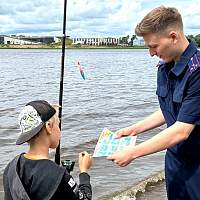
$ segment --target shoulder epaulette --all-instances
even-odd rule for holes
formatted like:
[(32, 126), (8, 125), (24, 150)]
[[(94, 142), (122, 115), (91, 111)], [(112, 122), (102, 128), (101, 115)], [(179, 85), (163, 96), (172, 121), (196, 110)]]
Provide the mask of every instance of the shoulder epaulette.
[(165, 61), (161, 60), (159, 60), (158, 65), (157, 63), (156, 67), (160, 67), (160, 66), (165, 64)]
[(200, 65), (200, 51), (197, 51), (190, 59), (189, 64), (188, 62), (189, 69), (191, 73), (197, 70), (198, 67), (199, 69)]

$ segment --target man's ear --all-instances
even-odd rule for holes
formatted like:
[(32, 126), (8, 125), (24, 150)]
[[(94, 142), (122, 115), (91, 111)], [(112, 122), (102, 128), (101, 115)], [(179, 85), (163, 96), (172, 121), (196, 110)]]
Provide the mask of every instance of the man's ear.
[(45, 123), (46, 130), (48, 134), (51, 134), (52, 130), (52, 123), (49, 121)]
[(178, 40), (179, 36), (179, 33), (175, 31), (170, 31), (169, 35), (171, 39), (172, 39), (174, 44), (176, 44)]

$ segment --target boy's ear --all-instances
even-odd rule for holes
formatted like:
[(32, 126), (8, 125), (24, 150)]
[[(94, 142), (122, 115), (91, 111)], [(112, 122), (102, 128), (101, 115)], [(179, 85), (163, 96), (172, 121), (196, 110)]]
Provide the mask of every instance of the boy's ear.
[(46, 126), (47, 133), (51, 134), (52, 130), (51, 132), (52, 128), (52, 123), (48, 121), (48, 122), (45, 123), (45, 128)]

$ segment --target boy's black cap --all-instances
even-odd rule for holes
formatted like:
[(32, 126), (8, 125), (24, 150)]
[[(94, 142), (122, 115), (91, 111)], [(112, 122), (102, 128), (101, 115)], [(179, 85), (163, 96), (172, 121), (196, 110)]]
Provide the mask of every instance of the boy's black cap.
[(56, 112), (56, 111), (47, 101), (41, 100), (35, 100), (37, 101), (32, 101), (26, 104), (26, 105), (20, 113), (19, 116), (19, 123), (21, 131), (19, 136), (16, 142), (17, 145), (22, 144), (28, 141), (38, 133), (41, 129), (46, 121), (48, 121)]

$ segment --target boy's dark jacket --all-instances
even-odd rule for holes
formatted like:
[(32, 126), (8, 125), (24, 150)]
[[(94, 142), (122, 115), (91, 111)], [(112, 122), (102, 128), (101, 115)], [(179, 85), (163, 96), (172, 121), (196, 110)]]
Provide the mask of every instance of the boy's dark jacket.
[[(30, 200), (30, 199), (24, 187), (18, 174), (18, 163), (20, 156), (21, 155), (18, 155), (9, 163), (4, 172), (4, 178), (3, 176), (4, 184), (4, 188), (5, 200), (11, 200), (15, 199), (26, 200)], [(55, 170), (52, 169), (54, 173), (51, 173), (51, 183), (46, 182), (47, 185), (44, 186), (48, 188), (49, 189), (45, 192), (49, 192), (48, 193), (43, 199), (47, 200), (51, 199), (51, 198), (57, 189), (59, 184), (60, 184), (62, 178), (65, 171), (65, 169), (60, 167), (55, 166), (57, 165), (53, 165), (50, 167), (54, 166), (58, 168)]]
[[(28, 200), (35, 199), (48, 200), (55, 199), (54, 193), (61, 193), (56, 191), (62, 181), (64, 176), (66, 176), (66, 169), (57, 165), (53, 162), (48, 160), (44, 160), (40, 166), (39, 170), (40, 172), (36, 179), (32, 180), (31, 186), (29, 187), (30, 191), (34, 191), (35, 196), (31, 197), (27, 192), (21, 180), (20, 169), (21, 165), (23, 165), (23, 161), (21, 161), (22, 154), (15, 157), (7, 166), (4, 172), (3, 178), (4, 192), (4, 200)], [(79, 188), (76, 196), (75, 194), (69, 199), (78, 199), (91, 200), (91, 189), (89, 177), (88, 173), (82, 173), (79, 175), (80, 183)], [(75, 188), (77, 188), (77, 183), (72, 189), (71, 193), (74, 193)], [(67, 195), (67, 191), (65, 191), (65, 198), (71, 194)], [(34, 169), (29, 172), (29, 174), (33, 173)], [(67, 175), (70, 180), (72, 175)], [(46, 170), (50, 169), (49, 172)], [(64, 195), (59, 194), (62, 196)]]
[(11, 200), (15, 198), (16, 199), (30, 200), (30, 199), (27, 193), (24, 188), (22, 183), (18, 175), (17, 171), (17, 167), (16, 167), (18, 162), (19, 156), (17, 156), (13, 161), (9, 163), (9, 164), (6, 168), (4, 172), (3, 182), (4, 186), (4, 188), (5, 200)]

